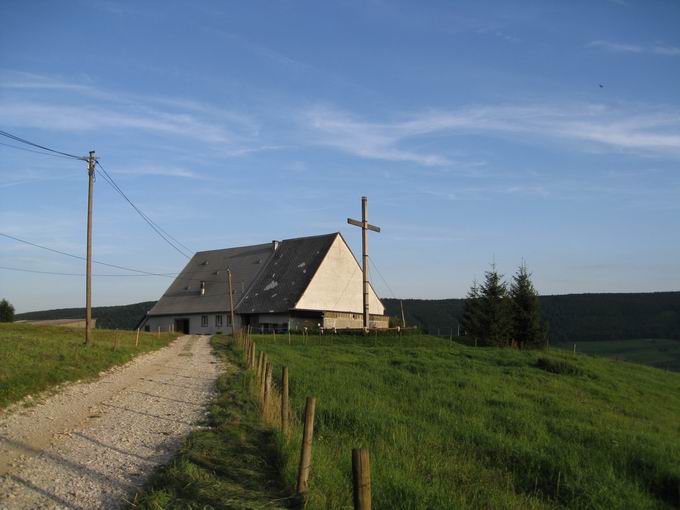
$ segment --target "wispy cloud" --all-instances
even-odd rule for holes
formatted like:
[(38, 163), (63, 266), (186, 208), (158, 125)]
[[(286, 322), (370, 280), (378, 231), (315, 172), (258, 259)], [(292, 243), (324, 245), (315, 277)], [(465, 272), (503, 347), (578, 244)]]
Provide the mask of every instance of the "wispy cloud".
[[(332, 147), (360, 157), (393, 161), (404, 161), (426, 166), (450, 166), (458, 164), (443, 152), (422, 151), (406, 148), (415, 142), (436, 137), (439, 141), (446, 136), (477, 134), (484, 135), (522, 136), (522, 143), (549, 139), (571, 143), (584, 142), (604, 149), (640, 151), (649, 154), (658, 153), (680, 155), (680, 112), (671, 112), (661, 109), (625, 110), (590, 104), (576, 104), (563, 106), (541, 105), (500, 105), (468, 107), (456, 110), (429, 111), (411, 115), (400, 120), (379, 122), (364, 120), (351, 114), (327, 107), (313, 107), (304, 114), (303, 121), (311, 133), (312, 142)], [(442, 151), (453, 143), (438, 144)]]
[[(258, 151), (265, 145), (259, 138), (259, 124), (249, 115), (182, 98), (147, 96), (114, 92), (99, 88), (89, 83), (70, 82), (59, 78), (5, 70), (0, 72), (0, 88), (6, 91), (0, 97), (0, 122), (5, 126), (15, 126), (76, 132), (107, 130), (119, 133), (134, 131), (143, 131), (163, 138), (186, 139), (211, 145), (220, 150), (224, 157), (234, 157)], [(32, 93), (49, 89), (55, 92), (46, 99), (46, 95)]]
[(631, 53), (640, 54), (645, 53), (666, 56), (680, 56), (680, 47), (665, 45), (662, 44), (646, 45), (608, 41), (604, 40), (594, 40), (587, 44), (587, 47), (596, 48), (615, 53)]
[(203, 179), (203, 176), (191, 170), (184, 168), (168, 166), (145, 165), (143, 166), (127, 167), (117, 168), (115, 174), (122, 174), (140, 176), (150, 175), (159, 176), (175, 177), (191, 179)]

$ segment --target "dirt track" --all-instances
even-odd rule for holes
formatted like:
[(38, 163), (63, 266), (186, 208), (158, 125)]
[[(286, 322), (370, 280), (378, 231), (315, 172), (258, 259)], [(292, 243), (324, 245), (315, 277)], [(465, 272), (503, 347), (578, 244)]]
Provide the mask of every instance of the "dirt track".
[(15, 411), (0, 416), (0, 509), (39, 508), (67, 508), (72, 509), (117, 508), (125, 504), (156, 466), (168, 461), (188, 432), (199, 425), (205, 414), (205, 407), (213, 394), (215, 381), (222, 367), (212, 353), (207, 337), (184, 336), (166, 348), (137, 358), (123, 367), (112, 369), (94, 382), (72, 384), (29, 410), (18, 406)]

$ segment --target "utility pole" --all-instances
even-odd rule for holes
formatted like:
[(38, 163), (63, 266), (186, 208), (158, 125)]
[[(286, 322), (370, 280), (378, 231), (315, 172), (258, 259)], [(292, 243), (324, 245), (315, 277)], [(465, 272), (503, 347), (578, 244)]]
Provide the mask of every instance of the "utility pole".
[(94, 176), (96, 160), (95, 151), (90, 151), (88, 159), (88, 199), (87, 222), (87, 242), (86, 265), (86, 310), (85, 345), (89, 345), (92, 341), (91, 336), (91, 323), (92, 319), (91, 304), (91, 269), (92, 247), (92, 206), (93, 194)]
[(228, 283), (229, 298), (230, 310), (230, 318), (232, 330), (232, 337), (236, 336), (235, 324), (234, 319), (233, 293), (232, 284), (232, 274), (230, 269), (227, 269)]
[(378, 233), (382, 230), (378, 227), (368, 223), (367, 197), (362, 196), (362, 222), (349, 218), (347, 219), (347, 223), (362, 228), (362, 258), (363, 280), (363, 327), (365, 333), (369, 328), (369, 291), (368, 268), (368, 229)]

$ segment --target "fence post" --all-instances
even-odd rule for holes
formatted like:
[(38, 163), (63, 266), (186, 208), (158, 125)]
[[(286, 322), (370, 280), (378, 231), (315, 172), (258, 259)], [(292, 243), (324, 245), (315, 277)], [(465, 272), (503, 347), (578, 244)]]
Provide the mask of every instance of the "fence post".
[(140, 330), (141, 329), (137, 328), (136, 335), (135, 347), (138, 347), (139, 340), (139, 336)]
[(355, 510), (371, 510), (371, 492), (370, 469), (368, 449), (364, 448), (352, 449), (352, 464), (353, 486), (353, 501)]
[(161, 328), (162, 327), (158, 326), (157, 331), (157, 337), (160, 338), (160, 332)]
[(271, 396), (272, 374), (272, 363), (268, 362), (266, 366), (264, 382), (263, 402), (262, 400), (263, 410), (266, 415), (268, 401)]
[(260, 380), (262, 369), (262, 364), (264, 357), (264, 351), (261, 351), (259, 354), (257, 368), (256, 374), (258, 385)]
[(297, 494), (304, 494), (308, 489), (308, 482), (311, 465), (311, 458), (313, 434), (315, 407), (315, 397), (308, 396), (306, 400), (304, 426), (299, 467), (298, 471), (297, 490)]
[(281, 430), (284, 435), (286, 435), (288, 430), (288, 403), (289, 389), (288, 372), (288, 368), (284, 366), (282, 369), (281, 398)]
[(574, 342), (573, 347), (573, 353), (575, 356), (576, 352), (576, 345)]
[(264, 396), (266, 376), (266, 372), (268, 361), (267, 353), (263, 353), (263, 361), (260, 380), (260, 389), (259, 393), (261, 401), (264, 401)]

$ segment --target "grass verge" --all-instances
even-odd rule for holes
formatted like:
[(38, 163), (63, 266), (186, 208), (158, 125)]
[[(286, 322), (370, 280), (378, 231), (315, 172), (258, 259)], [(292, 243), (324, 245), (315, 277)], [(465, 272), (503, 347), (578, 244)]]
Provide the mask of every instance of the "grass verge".
[(217, 379), (217, 396), (211, 404), (206, 428), (197, 430), (190, 434), (173, 460), (154, 474), (141, 492), (135, 497), (132, 507), (151, 510), (168, 509), (259, 509), (296, 508), (300, 504), (285, 488), (280, 476), (284, 461), (281, 456), (281, 437), (262, 422), (260, 405), (253, 396), (253, 377), (251, 372), (244, 370), (240, 358), (228, 345), (226, 336), (212, 340), (215, 351), (227, 361), (227, 371)]
[(301, 437), (300, 425), (306, 395), (317, 396), (317, 406), (311, 480), (307, 508), (320, 509), (351, 508), (351, 448), (366, 447), (370, 450), (373, 503), (375, 508), (415, 509), (486, 508), (542, 509), (547, 508), (677, 508), (680, 504), (680, 375), (647, 367), (558, 351), (536, 352), (469, 347), (426, 336), (398, 338), (333, 336), (315, 337), (255, 336), (258, 350), (264, 350), (274, 365), (274, 381), (279, 382), (282, 366), (289, 367), (291, 407), (296, 415), (290, 441), (280, 443), (283, 480), (286, 487), (294, 487)]
[(0, 324), (0, 409), (29, 395), (33, 395), (63, 383), (97, 376), (102, 371), (116, 365), (124, 364), (137, 355), (164, 347), (179, 334), (162, 333), (159, 338), (154, 334), (140, 332), (139, 345), (135, 347), (136, 331), (93, 330), (94, 343), (87, 347), (83, 345), (84, 333), (83, 329), (71, 329), (53, 326), (40, 326), (12, 323)]

